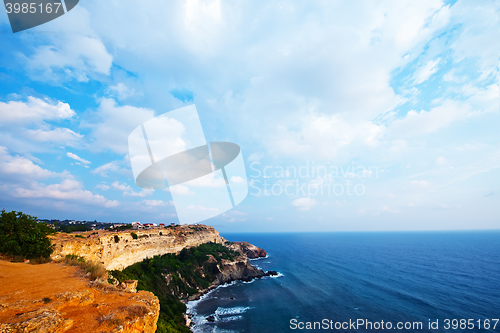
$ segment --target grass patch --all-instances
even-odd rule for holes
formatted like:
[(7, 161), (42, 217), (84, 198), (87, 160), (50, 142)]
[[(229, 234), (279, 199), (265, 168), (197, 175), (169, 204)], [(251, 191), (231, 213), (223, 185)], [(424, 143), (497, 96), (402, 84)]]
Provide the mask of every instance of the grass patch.
[(101, 263), (93, 261), (86, 261), (83, 257), (75, 255), (66, 255), (63, 261), (66, 264), (73, 266), (78, 266), (86, 273), (90, 274), (91, 280), (102, 279), (106, 277), (107, 271)]
[(40, 257), (31, 259), (29, 263), (34, 265), (47, 263), (52, 261), (53, 260), (49, 257)]

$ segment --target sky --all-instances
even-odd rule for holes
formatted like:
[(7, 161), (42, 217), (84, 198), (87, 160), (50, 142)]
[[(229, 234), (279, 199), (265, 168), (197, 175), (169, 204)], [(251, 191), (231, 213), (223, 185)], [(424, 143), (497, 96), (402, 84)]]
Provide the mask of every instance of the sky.
[[(223, 232), (279, 232), (500, 229), (500, 78), (499, 73), (500, 37), (500, 1), (220, 1), (82, 0), (74, 9), (51, 22), (13, 34), (5, 11), (0, 11), (0, 209), (21, 211), (42, 218), (132, 222), (175, 223), (179, 221), (172, 194), (189, 201), (196, 191), (178, 186), (156, 191), (136, 185), (129, 156), (128, 135), (140, 125), (168, 111), (195, 104), (206, 142), (231, 142), (240, 146), (248, 183), (248, 195), (239, 205), (203, 222)], [(197, 184), (202, 188), (219, 187), (220, 181)], [(193, 205), (194, 209), (206, 210), (214, 208)]]

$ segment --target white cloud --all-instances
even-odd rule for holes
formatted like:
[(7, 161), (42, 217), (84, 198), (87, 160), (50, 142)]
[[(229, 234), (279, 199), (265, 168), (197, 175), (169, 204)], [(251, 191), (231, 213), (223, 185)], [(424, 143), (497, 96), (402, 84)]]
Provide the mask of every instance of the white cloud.
[(70, 152), (69, 153), (68, 151), (66, 155), (71, 158), (84, 164), (91, 164), (91, 162), (82, 158), (75, 154)]
[(216, 173), (211, 173), (207, 175), (206, 176), (197, 178), (190, 181), (189, 180), (189, 185), (195, 187), (205, 187), (218, 188), (225, 187), (226, 185), (225, 180), (221, 177), (216, 177)]
[(292, 205), (298, 209), (299, 210), (304, 211), (308, 210), (317, 204), (316, 200), (312, 198), (300, 198), (292, 201)]
[(98, 174), (102, 176), (103, 177), (107, 177), (107, 173), (116, 171), (120, 168), (119, 167), (116, 160), (112, 162), (110, 162), (98, 167), (91, 172), (94, 174)]
[(123, 196), (138, 197), (143, 197), (151, 195), (155, 192), (154, 191), (153, 189), (144, 189), (139, 192), (136, 192), (132, 190), (122, 193), (125, 195)]
[(188, 187), (184, 185), (177, 184), (177, 185), (170, 186), (169, 189), (171, 193), (183, 195), (194, 195), (196, 194), (192, 191), (190, 191)]
[(270, 148), (272, 155), (276, 156), (285, 155), (321, 158), (332, 158), (337, 156), (339, 150), (349, 147), (372, 147), (378, 145), (380, 139), (382, 134), (382, 128), (370, 121), (355, 122), (345, 120), (341, 115), (329, 115), (309, 114), (301, 118), (301, 130), (290, 130), (282, 126), (278, 126), (269, 143)]
[(232, 176), (230, 180), (232, 181), (230, 182), (237, 183), (244, 183), (245, 181), (242, 177), (238, 176)]
[(436, 161), (437, 165), (443, 165), (447, 164), (447, 161), (445, 157), (441, 156), (437, 158)]
[(38, 70), (44, 75), (39, 78), (56, 80), (60, 78), (61, 72), (71, 78), (86, 82), (89, 80), (87, 73), (92, 72), (109, 75), (112, 62), (112, 56), (107, 51), (103, 43), (98, 39), (85, 36), (71, 36), (73, 37), (61, 41), (57, 46), (42, 46), (38, 47), (34, 55), (28, 61), (29, 67), (33, 70)]
[(22, 179), (40, 179), (57, 176), (57, 174), (48, 170), (44, 169), (39, 166), (35, 164), (30, 160), (24, 157), (10, 155), (6, 147), (0, 145), (0, 175), (6, 175), (10, 178), (13, 176), (22, 177)]
[(458, 101), (446, 100), (438, 106), (431, 108), (429, 112), (423, 110), (419, 112), (412, 110), (404, 118), (398, 119), (391, 123), (388, 129), (388, 134), (392, 137), (401, 138), (432, 133), (448, 126), (454, 122), (465, 118), (471, 113), (472, 109), (468, 104)]
[(58, 20), (54, 20), (37, 29), (48, 29), (65, 33), (47, 34), (42, 38), (38, 39), (33, 54), (24, 58), (34, 78), (45, 81), (49, 80), (61, 82), (66, 79), (74, 79), (85, 82), (99, 75), (109, 75), (113, 60), (113, 56), (108, 51), (98, 34), (92, 29), (91, 18), (85, 6), (79, 5), (72, 10), (70, 15), (61, 16)]
[(61, 120), (70, 118), (74, 116), (75, 112), (70, 108), (69, 104), (58, 101), (58, 103), (49, 99), (43, 100), (29, 95), (26, 102), (18, 101), (0, 102), (0, 117), (2, 120), (0, 126), (11, 125), (26, 125), (39, 123), (44, 120)]
[[(32, 205), (35, 200), (49, 200), (47, 205), (55, 207), (58, 203), (65, 202), (75, 203), (93, 206), (105, 207), (109, 208), (118, 206), (120, 202), (113, 200), (108, 200), (103, 196), (94, 194), (84, 189), (82, 183), (76, 180), (69, 172), (57, 173), (44, 169), (24, 157), (14, 156), (10, 155), (5, 147), (0, 147), (0, 175), (2, 178), (0, 184), (0, 196), (20, 198)], [(60, 183), (48, 184), (39, 183), (38, 180), (56, 177), (61, 178)]]
[(120, 82), (113, 86), (110, 86), (109, 89), (110, 94), (116, 96), (117, 99), (122, 100), (134, 96), (138, 94), (135, 90), (135, 89), (129, 87), (125, 84), (122, 82)]
[(136, 192), (132, 190), (131, 186), (125, 183), (121, 183), (118, 181), (116, 181), (111, 184), (111, 187), (115, 190), (122, 191), (124, 196), (135, 197), (143, 197), (151, 195), (154, 193), (154, 189), (143, 189), (139, 192)]
[(122, 154), (128, 154), (128, 137), (131, 131), (146, 121), (154, 117), (154, 111), (149, 109), (130, 106), (117, 106), (113, 99), (103, 98), (95, 115), (100, 120), (96, 122), (83, 124), (83, 126), (91, 128), (92, 132), (90, 135), (93, 139), (92, 148), (99, 150), (107, 150)]
[(104, 184), (100, 184), (95, 187), (105, 191), (109, 190), (111, 187), (108, 185)]
[(34, 183), (27, 187), (22, 187), (18, 185), (13, 186), (12, 191), (12, 195), (17, 198), (42, 199), (54, 199), (62, 201), (70, 201), (93, 206), (99, 206), (108, 208), (117, 207), (120, 203), (115, 200), (108, 200), (104, 197), (83, 189), (83, 185), (71, 177), (62, 180), (62, 182), (57, 184), (46, 185), (38, 183)]
[(220, 209), (216, 208), (206, 207), (199, 205), (195, 206), (193, 205), (189, 205), (185, 208), (192, 210), (210, 211), (217, 211)]
[[(498, 214), (490, 207), (474, 205), (472, 187), (481, 187), (481, 199), (491, 189), (491, 179), (496, 179), (498, 162), (473, 166), (464, 164), (490, 152), (498, 152), (496, 126), (498, 122), (498, 58), (500, 43), (490, 42), (499, 39), (499, 4), (495, 2), (477, 4), (459, 1), (445, 6), (442, 1), (394, 2), (364, 2), (362, 6), (349, 2), (308, 3), (269, 1), (263, 6), (249, 2), (236, 3), (228, 2), (142, 2), (140, 6), (132, 6), (130, 0), (116, 2), (89, 0), (75, 9), (77, 15), (65, 15), (42, 28), (61, 32), (57, 35), (41, 34), (28, 51), (28, 64), (40, 80), (55, 79), (69, 89), (83, 87), (87, 96), (105, 94), (117, 99), (101, 99), (95, 112), (85, 113), (87, 122), (82, 128), (70, 127), (74, 134), (45, 125), (14, 133), (15, 126), (3, 126), (0, 141), (12, 151), (25, 155), (10, 158), (36, 171), (37, 164), (53, 165), (55, 161), (39, 153), (38, 161), (28, 155), (38, 149), (74, 136), (73, 147), (79, 144), (78, 133), (87, 133), (93, 150), (127, 154), (127, 135), (132, 129), (159, 113), (182, 106), (186, 99), (174, 99), (172, 91), (187, 90), (195, 98), (207, 139), (231, 141), (241, 145), (243, 154), (250, 161), (299, 165), (308, 160), (326, 164), (372, 163), (380, 167), (380, 178), (366, 180), (366, 194), (354, 203), (339, 199), (339, 210), (330, 213), (348, 217), (349, 212), (382, 213), (404, 211), (410, 202), (421, 208), (438, 197), (447, 198), (448, 207), (458, 207), (451, 202), (463, 200), (464, 206), (474, 206), (475, 213), (498, 224)], [(113, 161), (96, 168), (92, 173), (104, 176), (127, 171), (128, 178), (121, 178), (118, 186), (125, 186), (124, 195), (147, 195), (147, 191), (136, 192), (122, 181), (130, 179), (130, 172)], [(262, 217), (273, 216), (275, 202), (266, 200), (255, 213)], [(471, 151), (458, 152), (455, 146), (489, 144), (471, 159)], [(95, 79), (100, 85), (67, 84), (64, 79)], [(377, 224), (367, 220), (358, 224), (353, 220), (352, 228), (374, 228)], [(65, 43), (75, 34), (87, 49)], [(10, 120), (21, 125), (37, 126), (37, 122), (18, 118)], [(212, 179), (199, 186), (225, 186), (220, 180)], [(180, 192), (193, 195), (198, 188), (180, 188)], [(70, 119), (58, 116), (49, 119), (37, 116), (42, 121)], [(307, 209), (306, 203), (299, 200), (293, 207)], [(296, 214), (293, 209), (280, 212), (283, 216)], [(144, 199), (143, 211), (152, 210)], [(392, 226), (402, 227), (401, 217)], [(434, 80), (432, 85), (412, 86)], [(474, 177), (474, 182), (463, 182), (468, 177)], [(317, 212), (326, 208), (317, 203)], [(457, 180), (450, 191), (451, 178)], [(466, 219), (461, 210), (456, 217)], [(441, 80), (441, 71), (449, 73)], [(52, 107), (58, 105), (42, 99)], [(33, 141), (45, 139), (42, 145)], [(129, 24), (133, 15), (136, 24)]]
[(131, 186), (125, 183), (121, 183), (118, 181), (116, 181), (111, 184), (111, 186), (112, 188), (119, 191), (131, 191)]
[(130, 176), (133, 173), (130, 169), (130, 162), (127, 154), (123, 159), (119, 160), (115, 160), (104, 164), (91, 171), (95, 175), (99, 175), (103, 177), (108, 177), (108, 173), (112, 173), (114, 175)]
[(27, 130), (27, 136), (32, 140), (40, 142), (44, 142), (59, 143), (64, 144), (68, 146), (75, 147), (79, 145), (83, 136), (67, 128), (56, 128), (52, 130), (43, 130), (39, 129), (35, 130)]
[(173, 205), (173, 201), (152, 200), (151, 200), (144, 200), (141, 202), (148, 206), (158, 207), (161, 206), (171, 206)]
[(432, 75), (438, 71), (438, 66), (441, 60), (441, 58), (436, 58), (438, 59), (431, 60), (429, 61), (424, 65), (419, 68), (415, 71), (413, 79), (415, 84), (420, 84), (428, 80)]
[(490, 41), (500, 40), (500, 31), (498, 27), (500, 24), (500, 18), (497, 14), (500, 9), (500, 3), (496, 2), (485, 2), (480, 4), (475, 2), (459, 1), (451, 7), (452, 17), (452, 23), (461, 27), (460, 32), (460, 38), (456, 38), (451, 45), (453, 52), (454, 61), (457, 63), (465, 59), (474, 59), (474, 63), (478, 65), (481, 74), (480, 78), (484, 79), (490, 76), (498, 75), (498, 56), (500, 53), (500, 43)]

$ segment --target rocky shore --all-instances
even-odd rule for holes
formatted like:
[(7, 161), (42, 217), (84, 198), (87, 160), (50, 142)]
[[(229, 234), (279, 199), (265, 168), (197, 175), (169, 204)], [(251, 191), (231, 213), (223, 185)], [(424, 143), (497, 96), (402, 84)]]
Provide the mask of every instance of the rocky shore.
[[(250, 264), (249, 259), (265, 258), (267, 255), (266, 251), (255, 246), (247, 242), (226, 242), (226, 247), (242, 254), (233, 261), (222, 260), (222, 265), (218, 265), (219, 272), (216, 276), (216, 280), (207, 288), (202, 290), (198, 293), (183, 300), (186, 302), (200, 299), (201, 296), (222, 285), (236, 281), (243, 281), (247, 282), (267, 276), (275, 276), (279, 274), (275, 271), (269, 271), (265, 272), (257, 268)], [(215, 262), (215, 258), (209, 258), (208, 262)]]
[[(90, 232), (74, 234), (57, 234), (51, 237), (55, 248), (52, 258), (58, 260), (70, 255), (103, 264), (106, 269), (113, 272), (113, 276), (109, 275), (110, 285), (106, 278), (97, 282), (90, 282), (77, 268), (54, 263), (38, 265), (18, 264), (3, 262), (0, 277), (7, 289), (0, 293), (0, 333), (32, 331), (49, 332), (155, 332), (157, 327), (168, 325), (161, 317), (160, 300), (173, 306), (197, 299), (221, 285), (236, 281), (247, 281), (278, 274), (274, 271), (265, 272), (251, 265), (249, 260), (266, 257), (266, 251), (246, 242), (228, 242), (212, 227), (201, 225), (186, 225), (160, 229)], [(147, 261), (154, 261), (159, 264), (172, 260), (185, 268), (181, 271), (174, 269), (175, 265), (168, 264), (155, 273), (147, 268)], [(179, 308), (175, 327), (187, 329), (190, 324), (190, 317)], [(156, 283), (145, 287), (143, 278), (147, 271), (148, 278), (157, 277)], [(154, 292), (136, 291), (137, 279), (142, 281), (142, 289)], [(134, 268), (136, 275), (127, 277), (127, 267)], [(161, 259), (163, 255), (175, 255)], [(120, 282), (115, 278), (121, 274)], [(15, 278), (21, 276), (30, 278)]]

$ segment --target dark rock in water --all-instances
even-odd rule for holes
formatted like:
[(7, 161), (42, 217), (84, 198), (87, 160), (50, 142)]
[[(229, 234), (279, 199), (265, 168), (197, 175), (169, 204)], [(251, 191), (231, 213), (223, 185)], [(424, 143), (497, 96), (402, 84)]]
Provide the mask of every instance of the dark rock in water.
[(206, 320), (210, 322), (215, 322), (215, 317), (213, 315), (209, 315), (211, 316), (206, 317)]
[(234, 300), (235, 298), (234, 297), (230, 297), (230, 300)]
[(278, 274), (278, 272), (276, 271), (267, 271), (265, 274), (265, 276), (277, 276)]
[(249, 282), (253, 280), (253, 277), (247, 276), (243, 276), (245, 277), (241, 277), (240, 280), (245, 282)]

